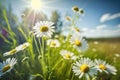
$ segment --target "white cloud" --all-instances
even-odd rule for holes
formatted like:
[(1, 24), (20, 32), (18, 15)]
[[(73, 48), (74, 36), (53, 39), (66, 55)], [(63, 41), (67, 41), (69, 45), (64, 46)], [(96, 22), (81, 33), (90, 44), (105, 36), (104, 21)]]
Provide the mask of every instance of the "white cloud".
[(104, 24), (103, 25), (99, 25), (95, 28), (98, 30), (101, 30), (107, 27), (108, 26)]
[[(120, 37), (120, 28), (110, 29), (109, 28), (110, 25), (103, 24), (101, 25), (96, 26), (96, 28), (89, 28), (85, 27), (80, 29), (82, 33), (81, 34), (87, 38), (107, 38)], [(62, 35), (68, 35), (69, 30), (63, 30)], [(119, 24), (114, 27), (118, 27), (120, 24)], [(63, 32), (64, 32), (64, 33), (63, 34)]]
[(120, 28), (120, 24), (119, 23), (117, 27)]
[(118, 29), (116, 30), (112, 31), (115, 33), (120, 33), (120, 29)]
[(88, 31), (88, 28), (85, 27), (80, 30), (84, 32)]
[(100, 22), (104, 22), (107, 21), (110, 15), (109, 13), (102, 15), (101, 19), (100, 17)]
[(82, 33), (85, 37), (90, 38), (102, 38), (115, 37), (120, 37), (120, 36), (119, 32), (120, 34), (120, 29), (116, 29), (112, 30), (106, 28), (107, 25), (101, 25), (100, 27), (98, 26), (97, 25), (96, 29), (90, 29)]
[(100, 18), (100, 22), (103, 22), (107, 21), (118, 18), (120, 17), (120, 13), (117, 13), (112, 15), (108, 13), (105, 14), (101, 16), (103, 17)]

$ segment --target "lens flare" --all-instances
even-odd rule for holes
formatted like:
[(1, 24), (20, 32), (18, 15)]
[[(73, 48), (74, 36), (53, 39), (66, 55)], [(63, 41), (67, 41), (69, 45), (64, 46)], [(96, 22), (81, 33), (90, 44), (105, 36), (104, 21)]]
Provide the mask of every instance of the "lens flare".
[(36, 11), (37, 11), (38, 9), (39, 11), (42, 6), (42, 2), (39, 0), (31, 0), (31, 5), (32, 9)]

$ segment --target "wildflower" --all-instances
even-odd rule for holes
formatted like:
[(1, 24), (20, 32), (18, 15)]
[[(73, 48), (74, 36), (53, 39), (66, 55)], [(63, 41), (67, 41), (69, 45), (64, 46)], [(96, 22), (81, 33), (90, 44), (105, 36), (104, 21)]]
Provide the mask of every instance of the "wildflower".
[(79, 10), (80, 9), (76, 6), (72, 7), (72, 9), (74, 12), (78, 12)]
[(95, 46), (96, 45), (100, 43), (98, 41), (94, 41)]
[(24, 43), (20, 45), (14, 49), (11, 50), (3, 54), (3, 56), (13, 55), (14, 54), (20, 51), (25, 49), (26, 48), (30, 45), (27, 41), (26, 43)]
[(63, 57), (65, 59), (69, 59), (76, 60), (76, 57), (73, 53), (66, 50), (62, 50), (60, 53)]
[(96, 67), (99, 72), (104, 72), (108, 74), (110, 73), (114, 75), (116, 75), (117, 70), (116, 70), (114, 66), (109, 65), (109, 64), (102, 60), (98, 59), (99, 60), (95, 60), (95, 66), (96, 64), (95, 69)]
[(80, 29), (78, 27), (74, 27), (74, 29), (76, 32), (80, 32)]
[(60, 42), (56, 39), (52, 40), (53, 39), (50, 39), (47, 41), (47, 45), (50, 45), (50, 47), (59, 47), (60, 46)]
[(74, 71), (75, 75), (78, 75), (80, 79), (81, 78), (84, 76), (86, 79), (84, 80), (90, 80), (90, 77), (93, 77), (97, 72), (97, 70), (93, 67), (94, 65), (93, 61), (92, 61), (88, 58), (81, 58), (78, 62), (77, 60), (75, 64), (74, 62), (73, 69), (73, 73)]
[(7, 37), (8, 33), (5, 29), (2, 29), (1, 34), (5, 37)]
[(29, 46), (31, 45), (29, 44), (31, 43), (28, 42), (24, 43), (20, 45), (17, 47), (19, 50), (23, 50)]
[(82, 14), (84, 14), (84, 10), (81, 8), (80, 10), (79, 8), (79, 13)]
[(117, 54), (116, 52), (115, 57), (120, 57), (120, 54), (118, 52)]
[(12, 55), (18, 52), (19, 51), (20, 51), (17, 47), (16, 48), (4, 53), (3, 56), (5, 56)]
[(5, 61), (2, 62), (4, 63), (0, 63), (0, 76), (4, 75), (5, 73), (10, 72), (14, 65), (16, 64), (17, 60), (16, 58), (9, 58)]
[(87, 41), (84, 39), (83, 38), (83, 37), (78, 34), (73, 34), (70, 40), (71, 44), (73, 44), (74, 47), (80, 51), (85, 51), (88, 47)]
[(67, 16), (65, 17), (67, 21), (71, 21), (71, 17)]
[(46, 21), (39, 21), (41, 22), (37, 22), (33, 28), (34, 29), (34, 33), (36, 36), (37, 37), (44, 37), (42, 36), (49, 37), (50, 38), (54, 31), (55, 26), (52, 25), (55, 23)]

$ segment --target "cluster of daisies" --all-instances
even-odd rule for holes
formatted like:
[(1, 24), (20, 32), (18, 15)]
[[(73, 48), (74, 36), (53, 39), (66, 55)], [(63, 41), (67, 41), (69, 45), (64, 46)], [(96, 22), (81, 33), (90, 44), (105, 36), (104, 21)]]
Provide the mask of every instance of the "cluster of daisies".
[[(66, 50), (62, 50), (61, 49), (60, 54), (64, 59), (68, 60), (72, 59), (70, 60), (74, 60), (77, 62), (73, 63), (73, 73), (74, 71), (75, 75), (78, 75), (80, 79), (81, 78), (82, 78), (84, 75), (86, 79), (89, 80), (91, 79), (89, 78), (96, 76), (97, 74), (97, 72), (104, 72), (108, 74), (110, 74), (110, 73), (115, 75), (117, 70), (115, 68), (104, 61), (99, 59), (94, 61), (94, 62), (88, 58), (84, 58), (78, 59), (78, 57), (71, 52)], [(75, 48), (79, 51), (84, 51), (88, 49), (88, 45), (86, 40), (78, 33), (76, 33), (72, 35), (70, 39), (70, 42), (73, 46)], [(55, 27), (51, 25), (53, 25), (53, 23), (52, 22), (48, 23), (50, 22), (44, 22), (43, 20), (43, 24), (37, 23), (34, 29), (35, 29), (36, 32), (38, 30), (37, 34), (35, 31), (35, 35), (50, 37), (52, 37), (47, 35), (48, 34), (52, 34), (52, 32), (54, 32), (53, 28)], [(60, 47), (60, 43), (59, 40), (55, 39), (50, 39), (48, 40), (47, 41), (47, 45), (49, 45), (51, 47)], [(41, 28), (46, 28), (46, 30), (45, 30)], [(49, 27), (48, 25), (49, 23)], [(50, 28), (47, 28), (48, 27)]]
[(107, 62), (99, 59), (97, 60), (96, 58), (93, 62), (91, 59), (87, 58), (81, 58), (81, 59), (77, 61), (74, 63), (72, 68), (74, 73), (76, 73), (74, 74), (80, 77), (78, 78), (83, 78), (81, 77), (87, 78), (84, 80), (92, 80), (90, 79), (96, 77), (99, 72), (99, 74), (102, 73), (111, 74), (116, 75), (117, 70), (116, 70), (114, 66), (112, 66), (107, 63), (105, 63)]
[[(0, 64), (0, 76), (1, 76), (10, 71), (11, 71), (11, 70), (17, 62), (17, 59), (15, 58), (9, 58), (7, 59), (1, 63)], [(23, 50), (29, 46), (31, 44), (27, 42), (25, 43), (24, 43), (9, 51), (4, 53), (3, 56), (7, 56), (16, 54), (18, 52)]]
[[(86, 79), (89, 80), (91, 79), (89, 78), (96, 76), (99, 71), (100, 73), (104, 72), (108, 74), (112, 74), (115, 75), (117, 71), (115, 68), (104, 61), (99, 59), (98, 60), (96, 59), (95, 58), (94, 62), (88, 58), (82, 58), (78, 59), (78, 57), (73, 53), (67, 50), (62, 50), (61, 49), (60, 54), (64, 59), (68, 60), (72, 59), (70, 60), (73, 60), (77, 62), (73, 63), (73, 67), (72, 68), (74, 73), (80, 77), (78, 78), (81, 78), (85, 76)], [(36, 23), (36, 26), (34, 27), (35, 31), (35, 34), (38, 38), (38, 36), (41, 37), (45, 36), (47, 37), (51, 37), (51, 33), (52, 35), (54, 31), (55, 33), (54, 28), (56, 27), (52, 26), (54, 24), (51, 22), (44, 21), (42, 22)], [(79, 51), (82, 52), (80, 51), (84, 51), (88, 49), (88, 45), (86, 40), (78, 33), (75, 33), (74, 35), (73, 33), (70, 39), (70, 42), (73, 46), (75, 48)], [(59, 40), (55, 39), (51, 39), (47, 40), (47, 45), (51, 46), (49, 47), (55, 47), (53, 48), (60, 47), (60, 43)]]
[(76, 6), (73, 6), (72, 9), (73, 11), (79, 13), (80, 14), (84, 14), (84, 10), (83, 9)]
[[(117, 70), (112, 66), (108, 64), (104, 61), (100, 60), (95, 60), (94, 62), (88, 58), (80, 58), (80, 59), (73, 53), (69, 51), (65, 50), (61, 50), (60, 53), (60, 54), (64, 59), (69, 60), (70, 60), (70, 59), (75, 61), (75, 63), (73, 63), (73, 65), (72, 69), (75, 74), (79, 76), (79, 78), (82, 78), (84, 75), (87, 80), (90, 80), (90, 78), (96, 76), (97, 74), (97, 72), (104, 72), (109, 74), (110, 73), (115, 75)], [(53, 33), (54, 31), (55, 33), (54, 29), (55, 27), (53, 22), (45, 21), (39, 21), (41, 22), (37, 22), (33, 28), (34, 30), (34, 35), (37, 37), (41, 37), (39, 38), (44, 37), (51, 38)], [(86, 40), (82, 36), (77, 33), (76, 33), (72, 35), (69, 41), (73, 47), (77, 49), (79, 51), (84, 51), (88, 49), (88, 45)], [(7, 72), (9, 72), (14, 66), (17, 62), (17, 59), (15, 58), (9, 58), (7, 59), (1, 63), (0, 64), (0, 76), (1, 76)], [(26, 48), (31, 44), (27, 42), (25, 43), (24, 43), (20, 45), (14, 49), (3, 54), (3, 56), (7, 56), (12, 55), (20, 51), (25, 49)], [(59, 40), (55, 39), (48, 39), (46, 43), (51, 47), (58, 48), (56, 47), (60, 47), (60, 43)], [(77, 10), (76, 8), (75, 10)]]

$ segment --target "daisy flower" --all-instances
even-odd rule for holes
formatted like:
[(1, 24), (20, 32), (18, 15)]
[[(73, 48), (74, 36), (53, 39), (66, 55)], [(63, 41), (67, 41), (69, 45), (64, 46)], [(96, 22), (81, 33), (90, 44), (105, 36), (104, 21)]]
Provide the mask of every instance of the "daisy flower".
[(50, 47), (59, 47), (60, 46), (60, 42), (56, 39), (52, 40), (54, 39), (50, 39), (48, 40), (47, 41), (47, 45), (50, 45)]
[(67, 21), (71, 21), (72, 20), (71, 17), (67, 16), (65, 18)]
[(69, 59), (76, 60), (76, 56), (74, 55), (75, 54), (66, 50), (61, 50), (60, 54), (61, 54), (64, 59)]
[(72, 9), (74, 12), (78, 12), (79, 10), (80, 9), (76, 6), (73, 6)]
[(13, 55), (14, 54), (20, 51), (25, 49), (26, 48), (30, 45), (27, 41), (26, 43), (24, 43), (20, 45), (14, 49), (11, 50), (3, 54), (3, 56)]
[(39, 21), (41, 22), (37, 22), (33, 28), (34, 29), (34, 33), (36, 36), (37, 37), (41, 37), (45, 36), (50, 38), (53, 33), (54, 32), (56, 32), (54, 30), (55, 26), (52, 26), (55, 24), (53, 22), (43, 21)]
[(84, 39), (83, 38), (83, 37), (78, 34), (73, 34), (70, 40), (71, 44), (73, 44), (74, 47), (79, 51), (84, 51), (88, 49), (88, 45), (86, 40)]
[(98, 59), (99, 60), (95, 60), (95, 66), (96, 64), (95, 69), (96, 67), (99, 72), (104, 72), (108, 74), (110, 73), (114, 75), (116, 75), (117, 70), (116, 70), (114, 66), (109, 65), (109, 64), (102, 60)]
[(94, 77), (94, 76), (97, 72), (97, 70), (92, 66), (94, 66), (93, 61), (92, 61), (88, 58), (82, 58), (78, 61), (75, 61), (77, 62), (73, 64), (73, 69), (72, 67), (74, 74), (75, 72), (75, 75), (79, 76), (79, 78), (85, 77), (86, 79), (84, 80), (90, 80), (90, 77)]
[(12, 55), (20, 51), (17, 47), (16, 48), (4, 53), (3, 56), (5, 56)]
[(80, 14), (84, 14), (84, 10), (81, 8), (80, 7), (79, 12)]
[(16, 58), (9, 58), (5, 61), (2, 62), (4, 63), (0, 63), (0, 76), (4, 75), (5, 73), (10, 72), (14, 65), (16, 64), (17, 60)]
[(72, 29), (73, 31), (78, 33), (82, 31), (77, 27), (72, 27)]
[(29, 44), (31, 43), (27, 42), (25, 43), (24, 43), (20, 45), (16, 48), (18, 48), (18, 50), (23, 50), (29, 46), (31, 45)]

